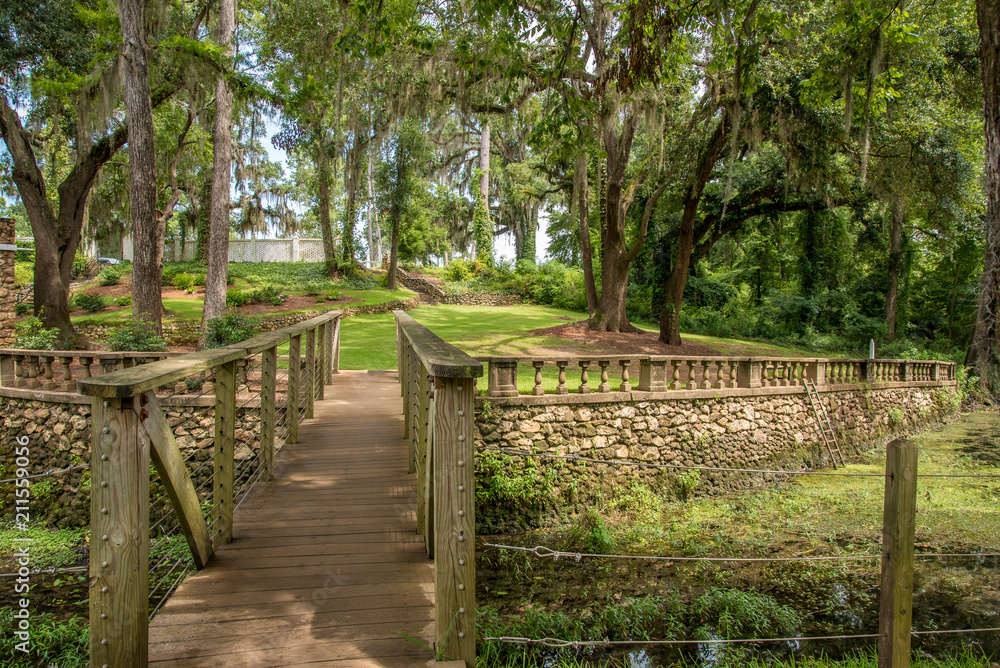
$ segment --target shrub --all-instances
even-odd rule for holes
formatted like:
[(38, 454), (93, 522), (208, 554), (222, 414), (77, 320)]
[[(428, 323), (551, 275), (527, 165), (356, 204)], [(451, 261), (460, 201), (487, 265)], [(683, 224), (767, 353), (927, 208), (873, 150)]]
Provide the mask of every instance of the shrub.
[(99, 283), (104, 286), (110, 286), (117, 285), (120, 281), (125, 271), (119, 266), (108, 266), (101, 270), (98, 276)]
[(92, 293), (81, 293), (76, 295), (73, 299), (75, 306), (90, 313), (95, 313), (105, 308), (106, 304), (104, 298), (100, 295)]
[(209, 319), (206, 330), (206, 348), (215, 348), (235, 344), (252, 337), (259, 332), (259, 324), (258, 319), (233, 313), (226, 313), (221, 316)]
[(29, 285), (33, 282), (33, 270), (34, 264), (31, 262), (15, 262), (15, 287), (19, 288)]
[(174, 286), (182, 290), (186, 290), (190, 288), (194, 285), (194, 276), (188, 273), (179, 273), (174, 275), (172, 281)]
[(280, 287), (275, 285), (265, 285), (249, 293), (249, 303), (268, 303), (272, 305), (280, 305), (284, 299)]
[(22, 316), (30, 314), (32, 310), (32, 306), (26, 302), (19, 302), (15, 304), (15, 316)]
[(116, 297), (112, 300), (117, 307), (123, 307), (128, 306), (132, 304), (132, 295), (125, 295), (123, 296)]
[(18, 348), (36, 350), (54, 350), (58, 341), (58, 330), (54, 328), (44, 328), (41, 319), (32, 315), (16, 325), (16, 335), (14, 347)]
[(226, 303), (227, 307), (239, 307), (251, 303), (251, 294), (236, 288), (230, 288), (226, 294)]
[(107, 341), (110, 350), (115, 351), (158, 352), (167, 350), (163, 338), (156, 334), (150, 323), (137, 318), (132, 318), (129, 322), (112, 330)]

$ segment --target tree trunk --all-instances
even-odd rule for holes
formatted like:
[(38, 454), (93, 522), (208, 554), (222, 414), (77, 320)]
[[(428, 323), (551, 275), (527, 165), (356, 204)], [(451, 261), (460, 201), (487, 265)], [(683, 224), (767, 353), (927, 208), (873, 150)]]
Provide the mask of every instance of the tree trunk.
[(323, 243), (327, 276), (335, 276), (336, 264), (336, 254), (334, 246), (332, 227), (330, 215), (330, 160), (324, 145), (320, 143), (317, 161), (318, 191), (318, 217)]
[(994, 0), (976, 0), (976, 6), (980, 40), (980, 55), (984, 100), (985, 158), (984, 182), (987, 205), (984, 227), (985, 253), (975, 330), (966, 358), (966, 365), (973, 367), (980, 380), (981, 385), (995, 393), (1000, 387), (1000, 328), (997, 321), (997, 314), (1000, 307), (1000, 6)]
[(345, 177), (345, 182), (347, 199), (345, 208), (341, 247), (343, 260), (352, 267), (355, 259), (355, 230), (357, 214), (356, 197), (362, 169), (363, 146), (360, 139), (355, 132), (354, 143), (347, 156), (347, 163)]
[(902, 232), (904, 213), (904, 209), (902, 196), (897, 194), (894, 198), (890, 234), (890, 243), (888, 269), (888, 281), (885, 311), (885, 320), (887, 328), (887, 338), (890, 342), (895, 338), (897, 302), (900, 269), (902, 265)]
[[(213, 170), (211, 200), (209, 242), (204, 309), (202, 322), (203, 333), (209, 319), (220, 316), (226, 307), (226, 292), (228, 269), (228, 245), (230, 229), (229, 209), (230, 199), (230, 174), (232, 166), (232, 95), (224, 74), (220, 74), (217, 80), (213, 143)], [(227, 64), (231, 59), (235, 17), (235, 0), (221, 0), (219, 12), (219, 42)]]
[(475, 257), (488, 264), (493, 262), (493, 246), (494, 242), (492, 221), (490, 216), (489, 201), (490, 140), (490, 126), (488, 122), (484, 122), (481, 135), (479, 170), (480, 170), (480, 186), (474, 214), (474, 226)]
[(574, 179), (578, 192), (574, 193), (578, 210), (581, 256), (581, 260), (584, 278), (588, 312), (588, 316), (593, 316), (597, 308), (598, 300), (593, 269), (593, 255), (590, 237), (589, 212), (589, 187), (588, 158), (586, 153), (580, 153), (575, 157)]
[(121, 18), (124, 47), (124, 80), (130, 180), (130, 201), (134, 246), (132, 292), (133, 297), (132, 310), (133, 316), (148, 322), (157, 334), (161, 334), (162, 300), (161, 296), (164, 240), (164, 231), (156, 215), (156, 182), (154, 136), (147, 56), (145, 0), (121, 0)]
[(724, 113), (720, 122), (700, 156), (699, 167), (685, 194), (675, 262), (664, 288), (664, 307), (660, 319), (660, 341), (673, 346), (681, 345), (679, 322), (679, 316), (695, 241), (694, 236), (697, 213), (703, 191), (711, 176), (713, 167), (724, 149), (730, 131), (728, 114)]
[(392, 216), (392, 223), (391, 246), (390, 254), (388, 286), (389, 290), (397, 290), (396, 274), (398, 262), (398, 248), (399, 242), (400, 220), (400, 216)]

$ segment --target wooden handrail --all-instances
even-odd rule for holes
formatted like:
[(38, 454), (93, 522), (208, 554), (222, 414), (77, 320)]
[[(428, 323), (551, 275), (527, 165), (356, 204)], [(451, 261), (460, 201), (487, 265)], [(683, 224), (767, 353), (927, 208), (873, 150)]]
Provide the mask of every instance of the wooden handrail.
[(462, 660), (469, 668), (475, 667), (475, 490), (474, 467), (474, 403), (476, 378), (483, 376), (483, 365), (464, 352), (441, 339), (402, 311), (394, 311), (397, 325), (397, 357), (404, 409), (404, 433), (409, 442), (410, 472), (416, 473), (418, 491), (417, 514), (418, 532), (423, 535), (428, 553), (435, 560), (435, 638), (440, 657)]
[[(204, 568), (220, 545), (232, 539), (233, 526), (237, 404), (238, 384), (249, 388), (246, 359), (261, 354), (259, 477), (268, 480), (273, 472), (276, 409), (277, 347), (290, 340), (289, 371), (290, 383), (285, 411), (289, 421), (285, 443), (293, 441), (300, 416), (305, 416), (331, 376), (321, 372), (323, 360), (336, 358), (337, 351), (329, 349), (340, 340), (326, 333), (339, 330), (340, 311), (331, 311), (315, 318), (226, 347), (187, 354), (78, 381), (79, 392), (91, 396), (91, 471), (92, 475), (90, 581), (90, 665), (126, 668), (148, 664), (149, 514), (150, 463), (154, 464), (197, 567)], [(208, 524), (191, 473), (154, 391), (158, 388), (215, 368), (214, 396), (212, 488), (208, 493), (211, 520)], [(300, 351), (305, 368), (306, 396), (301, 407), (297, 381), (300, 376)], [(309, 343), (302, 352), (297, 344), (304, 333)]]

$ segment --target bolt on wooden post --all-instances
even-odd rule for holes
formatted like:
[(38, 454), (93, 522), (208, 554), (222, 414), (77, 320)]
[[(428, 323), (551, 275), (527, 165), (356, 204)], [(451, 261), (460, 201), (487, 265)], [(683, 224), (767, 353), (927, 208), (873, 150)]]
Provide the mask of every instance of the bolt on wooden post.
[(918, 450), (915, 444), (898, 438), (887, 446), (883, 527), (880, 621), (878, 656), (878, 668), (907, 668), (910, 664), (910, 646), (911, 636), (917, 469)]
[(475, 667), (475, 539), (474, 503), (475, 487), (474, 472), (473, 421), (475, 380), (470, 378), (451, 378), (435, 377), (435, 421), (433, 438), (435, 546), (435, 630), (438, 653), (444, 658), (463, 660), (471, 668)]
[(124, 668), (148, 665), (148, 562), (150, 441), (141, 430), (133, 396), (122, 400), (93, 397), (92, 404), (91, 470), (92, 479), (89, 608), (91, 665)]

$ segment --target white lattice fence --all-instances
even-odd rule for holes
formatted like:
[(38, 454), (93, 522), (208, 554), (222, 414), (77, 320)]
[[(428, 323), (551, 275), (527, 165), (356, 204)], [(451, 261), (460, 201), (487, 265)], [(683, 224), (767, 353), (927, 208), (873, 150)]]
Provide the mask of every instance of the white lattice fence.
[[(323, 243), (321, 239), (271, 239), (229, 240), (229, 262), (280, 262), (295, 261), (316, 262), (323, 261), (324, 257)], [(196, 258), (197, 241), (187, 241), (182, 251), (179, 242), (166, 244), (164, 255), (166, 261), (187, 261)]]

